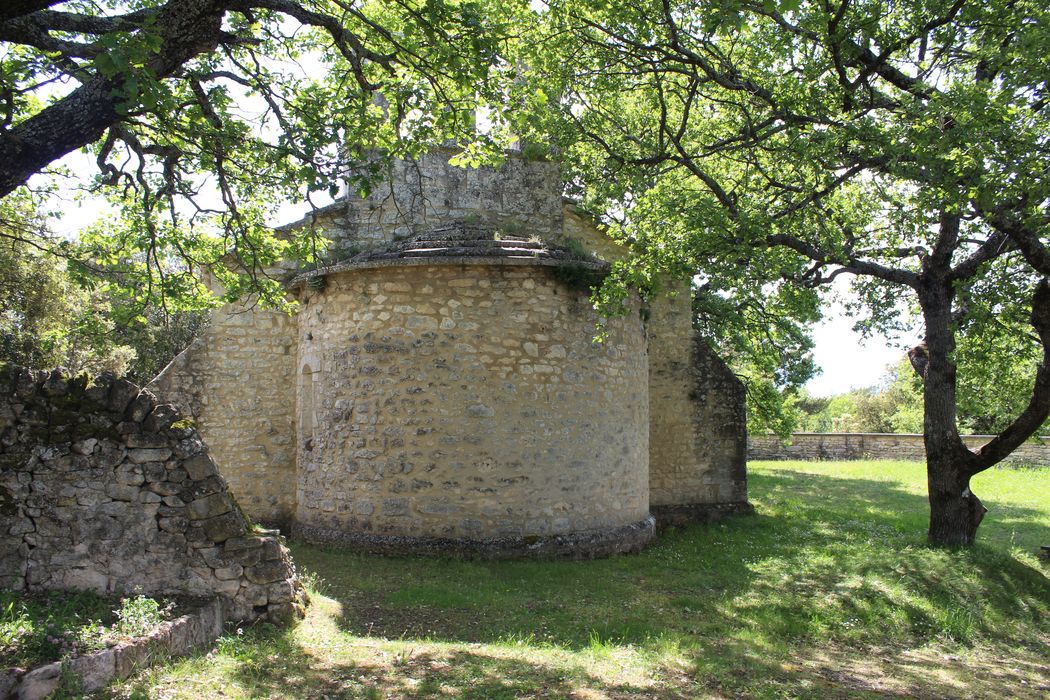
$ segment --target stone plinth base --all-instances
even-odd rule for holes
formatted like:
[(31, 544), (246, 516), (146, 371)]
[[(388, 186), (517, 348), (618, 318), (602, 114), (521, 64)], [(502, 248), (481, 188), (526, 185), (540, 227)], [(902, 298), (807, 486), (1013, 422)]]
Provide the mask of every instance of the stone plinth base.
[(483, 540), (400, 536), (341, 531), (299, 523), (293, 524), (292, 535), (296, 539), (315, 544), (339, 544), (358, 551), (386, 555), (415, 555), (472, 559), (592, 559), (637, 552), (646, 546), (655, 534), (655, 518), (651, 515), (640, 521), (614, 528), (546, 536), (509, 537)]
[(696, 523), (715, 523), (733, 515), (750, 515), (754, 513), (754, 508), (748, 501), (733, 503), (667, 505), (659, 506), (651, 506), (650, 510), (656, 521), (657, 528), (660, 529), (671, 526), (680, 526)]

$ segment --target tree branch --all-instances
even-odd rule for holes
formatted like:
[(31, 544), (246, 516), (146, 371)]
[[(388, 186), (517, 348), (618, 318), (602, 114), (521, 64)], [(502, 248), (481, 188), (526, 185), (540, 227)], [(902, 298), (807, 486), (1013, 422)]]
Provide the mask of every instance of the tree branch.
[(6, 0), (4, 4), (0, 9), (0, 22), (17, 17), (21, 17), (57, 4), (66, 0)]
[(1025, 409), (1007, 428), (976, 452), (968, 471), (971, 476), (991, 467), (1006, 457), (1018, 447), (1042, 425), (1050, 414), (1050, 283), (1045, 277), (1037, 285), (1032, 298), (1032, 311), (1030, 320), (1043, 346), (1043, 359), (1037, 371), (1031, 398)]

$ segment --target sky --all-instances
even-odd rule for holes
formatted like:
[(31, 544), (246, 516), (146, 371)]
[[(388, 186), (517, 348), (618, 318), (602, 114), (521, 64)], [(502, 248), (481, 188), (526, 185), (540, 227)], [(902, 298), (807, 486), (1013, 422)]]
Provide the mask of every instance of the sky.
[(889, 342), (883, 338), (864, 338), (852, 329), (854, 320), (846, 317), (840, 304), (834, 303), (827, 312), (825, 320), (814, 328), (813, 337), (815, 344), (814, 359), (821, 372), (806, 384), (806, 388), (811, 395), (825, 397), (855, 389), (875, 386), (886, 373), (887, 367), (894, 364), (903, 356), (905, 349)]

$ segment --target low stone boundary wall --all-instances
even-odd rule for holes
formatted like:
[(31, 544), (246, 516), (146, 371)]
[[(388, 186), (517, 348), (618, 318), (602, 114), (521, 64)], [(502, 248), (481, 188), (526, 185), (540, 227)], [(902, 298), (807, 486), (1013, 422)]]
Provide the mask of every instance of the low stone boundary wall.
[(59, 687), (65, 669), (76, 678), (77, 690), (87, 693), (97, 691), (113, 680), (125, 678), (157, 658), (181, 656), (210, 644), (222, 633), (225, 614), (222, 599), (215, 598), (193, 612), (162, 624), (148, 636), (127, 641), (110, 648), (63, 662), (55, 662), (27, 671), (12, 669), (0, 673), (0, 699), (39, 700), (50, 696)]
[[(925, 460), (925, 448), (922, 434), (836, 433), (794, 433), (786, 446), (777, 436), (751, 436), (748, 440), (748, 460), (843, 460), (870, 459)], [(1042, 436), (1026, 442), (1005, 461), (1012, 464), (1050, 465), (1050, 437)], [(977, 448), (988, 442), (993, 436), (979, 435), (962, 436), (964, 441), (970, 448)]]
[(61, 371), (39, 372), (0, 366), (0, 587), (16, 590), (79, 589), (108, 594), (182, 595), (205, 598), (222, 597), (228, 619), (286, 621), (301, 616), (306, 597), (284, 545), (276, 534), (251, 530), (194, 427), (170, 405), (158, 403), (154, 395), (125, 380), (103, 374), (91, 383), (85, 376), (69, 377)]

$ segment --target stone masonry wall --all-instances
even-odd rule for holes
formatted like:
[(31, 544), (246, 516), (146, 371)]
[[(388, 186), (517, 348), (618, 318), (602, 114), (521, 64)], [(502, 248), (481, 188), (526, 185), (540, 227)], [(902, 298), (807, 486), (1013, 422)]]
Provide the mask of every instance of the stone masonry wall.
[[(651, 510), (659, 521), (709, 520), (730, 512), (747, 511), (745, 398), (743, 386), (716, 354), (697, 337), (692, 327), (691, 300), (687, 283), (679, 283), (649, 301), (648, 333), (650, 414), (649, 466)], [(626, 255), (625, 249), (600, 232), (592, 221), (567, 205), (564, 217), (564, 236), (579, 240), (586, 251), (610, 262)]]
[[(866, 459), (925, 460), (926, 456), (922, 434), (795, 433), (787, 446), (777, 436), (751, 436), (748, 441), (748, 460), (843, 460)], [(1009, 464), (1025, 464), (1050, 466), (1050, 437), (1044, 436), (1026, 442), (1004, 461)], [(970, 449), (978, 448), (989, 441), (992, 436), (970, 435), (962, 438)]]
[(251, 518), (269, 525), (288, 526), (295, 511), (295, 430), (294, 379), (296, 371), (297, 324), (294, 316), (249, 305), (230, 304), (214, 312), (206, 333), (176, 358), (150, 385), (150, 389), (191, 415), (217, 462), (223, 465), (223, 474), (242, 508)]
[(222, 597), (231, 620), (287, 620), (301, 613), (304, 595), (284, 546), (276, 536), (251, 533), (197, 431), (187, 426), (173, 406), (158, 403), (154, 395), (125, 380), (102, 375), (89, 385), (86, 377), (69, 378), (60, 371), (38, 373), (7, 367), (0, 370), (0, 555), (0, 586), (16, 590), (83, 589), (103, 593), (173, 594)]
[(438, 149), (412, 161), (398, 161), (392, 164), (388, 178), (365, 198), (354, 195), (326, 210), (320, 226), (332, 241), (331, 259), (340, 260), (354, 253), (451, 223), (463, 222), (496, 227), (505, 227), (508, 233), (523, 233), (547, 238), (561, 233), (562, 211), (560, 170), (557, 164), (510, 155), (500, 167), (463, 168), (451, 165), (447, 160), (458, 151), (452, 149)]
[(400, 537), (451, 538), (481, 542), (501, 538), (537, 538), (641, 524), (648, 518), (647, 454), (648, 450), (647, 353), (638, 310), (611, 323), (606, 343), (593, 344), (596, 317), (584, 288), (575, 289), (545, 267), (480, 265), (424, 265), (355, 270), (329, 276), (323, 291), (307, 289), (301, 305), (300, 396), (307, 436), (300, 443), (300, 485), (297, 529), (311, 539), (324, 538), (323, 531)]
[(658, 520), (675, 508), (676, 518), (687, 515), (682, 508), (694, 507), (696, 517), (711, 518), (721, 513), (705, 507), (718, 504), (727, 512), (747, 509), (746, 458), (746, 422), (744, 410), (744, 390), (742, 384), (684, 320), (690, 318), (690, 296), (681, 284), (676, 295), (665, 295), (652, 301), (649, 323), (651, 419), (650, 480), (652, 509)]

